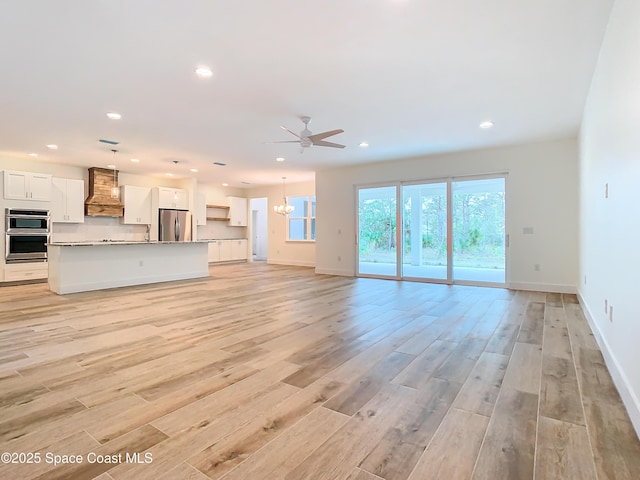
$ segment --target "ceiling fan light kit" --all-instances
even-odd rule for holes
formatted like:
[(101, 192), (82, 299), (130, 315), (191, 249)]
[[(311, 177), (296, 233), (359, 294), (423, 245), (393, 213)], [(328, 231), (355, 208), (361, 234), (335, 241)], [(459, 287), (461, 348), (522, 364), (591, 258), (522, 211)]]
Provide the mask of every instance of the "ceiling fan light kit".
[(326, 141), (324, 139), (344, 132), (344, 130), (340, 129), (333, 130), (320, 133), (314, 134), (307, 128), (312, 118), (308, 116), (304, 116), (300, 118), (304, 124), (304, 129), (298, 134), (284, 126), (280, 127), (298, 138), (298, 140), (284, 141), (277, 141), (272, 143), (298, 143), (301, 148), (301, 153), (307, 148), (314, 146), (319, 146), (337, 148), (345, 148), (345, 145), (335, 143)]

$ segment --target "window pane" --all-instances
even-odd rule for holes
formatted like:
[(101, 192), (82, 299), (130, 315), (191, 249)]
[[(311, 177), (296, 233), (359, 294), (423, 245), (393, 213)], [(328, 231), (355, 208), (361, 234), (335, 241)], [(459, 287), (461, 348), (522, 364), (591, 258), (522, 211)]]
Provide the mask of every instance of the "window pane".
[(317, 219), (313, 218), (311, 220), (311, 240), (315, 240), (316, 238), (316, 220)]
[(316, 197), (314, 196), (309, 197), (311, 198), (312, 206), (311, 217), (316, 217)]
[(307, 235), (306, 233), (307, 229), (307, 219), (289, 219), (289, 240), (307, 240)]
[(294, 211), (290, 215), (290, 217), (297, 218), (302, 218), (306, 216), (306, 205), (308, 197), (290, 197), (288, 200), (290, 205), (294, 206)]

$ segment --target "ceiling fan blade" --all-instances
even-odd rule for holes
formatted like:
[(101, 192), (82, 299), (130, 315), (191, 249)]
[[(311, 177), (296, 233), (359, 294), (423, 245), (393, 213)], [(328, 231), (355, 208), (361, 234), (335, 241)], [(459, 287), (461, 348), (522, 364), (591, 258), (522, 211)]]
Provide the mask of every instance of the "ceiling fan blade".
[(329, 131), (321, 133), (311, 135), (308, 137), (311, 141), (315, 143), (315, 142), (331, 136), (339, 134), (344, 132), (345, 131), (341, 129), (337, 129), (335, 130)]
[(336, 148), (345, 148), (345, 145), (319, 140), (321, 141), (313, 142), (314, 147), (315, 146), (333, 147)]
[(294, 141), (280, 141), (268, 142), (271, 143), (297, 143), (299, 144), (300, 142), (296, 140)]
[(300, 135), (290, 130), (284, 126), (281, 126), (282, 129), (288, 132), (301, 139)]

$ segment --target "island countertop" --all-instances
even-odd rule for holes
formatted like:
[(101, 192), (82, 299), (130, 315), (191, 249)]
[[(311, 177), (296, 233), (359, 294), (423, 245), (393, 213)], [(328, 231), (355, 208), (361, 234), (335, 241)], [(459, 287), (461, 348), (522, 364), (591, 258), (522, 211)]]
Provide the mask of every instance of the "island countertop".
[(70, 242), (72, 241), (64, 242), (49, 242), (48, 245), (57, 246), (94, 246), (117, 245), (142, 245), (165, 244), (182, 244), (205, 243), (209, 243), (209, 240), (198, 240), (186, 242), (176, 241), (160, 241), (156, 240), (148, 241), (111, 240), (107, 241), (90, 241)]
[(59, 294), (64, 294), (126, 286), (147, 284), (178, 280), (208, 277), (208, 241), (180, 242), (156, 241), (145, 242), (123, 241), (98, 242), (53, 242), (48, 244), (48, 255), (49, 285), (50, 290)]

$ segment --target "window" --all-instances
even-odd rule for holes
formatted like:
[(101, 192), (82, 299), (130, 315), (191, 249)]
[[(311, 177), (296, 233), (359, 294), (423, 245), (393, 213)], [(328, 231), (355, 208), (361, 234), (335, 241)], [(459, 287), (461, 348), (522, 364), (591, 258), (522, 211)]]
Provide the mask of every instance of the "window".
[(315, 241), (316, 221), (316, 201), (315, 196), (302, 196), (300, 197), (289, 197), (288, 202), (294, 207), (294, 211), (289, 215), (288, 222), (288, 240), (299, 241)]

